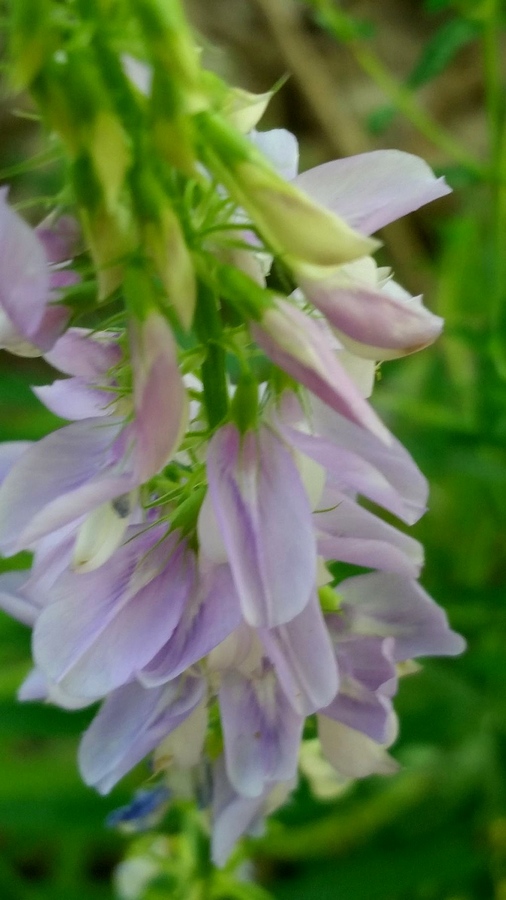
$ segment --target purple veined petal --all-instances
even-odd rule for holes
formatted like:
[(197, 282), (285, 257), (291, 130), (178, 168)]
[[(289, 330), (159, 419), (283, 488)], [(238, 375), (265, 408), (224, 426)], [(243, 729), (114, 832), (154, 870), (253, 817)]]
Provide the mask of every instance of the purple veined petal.
[(119, 346), (104, 335), (96, 334), (84, 328), (71, 328), (60, 337), (49, 352), (44, 355), (47, 362), (52, 366), (65, 374), (77, 376), (89, 382), (99, 382), (103, 380), (108, 370), (117, 364), (122, 356)]
[(69, 425), (47, 436), (24, 452), (18, 462), (13, 466), (0, 489), (0, 546), (3, 553), (14, 553), (21, 549), (32, 547), (40, 538), (78, 518), (104, 502), (127, 493), (137, 485), (125, 455), (126, 433), (121, 434), (123, 423), (117, 419), (105, 420), (98, 418), (84, 420)]
[(29, 441), (10, 441), (0, 443), (0, 484), (4, 481), (9, 472), (14, 465), (20, 458), (24, 452), (34, 445)]
[(210, 566), (203, 572), (201, 563), (199, 581), (191, 597), (185, 605), (180, 619), (170, 639), (144, 668), (137, 673), (138, 680), (147, 687), (160, 685), (175, 677), (204, 657), (229, 636), (240, 624), (242, 616), (235, 586), (228, 565)]
[(157, 313), (151, 313), (142, 323), (132, 322), (130, 337), (134, 381), (135, 433), (135, 466), (138, 483), (144, 482), (162, 469), (177, 448), (186, 427), (187, 413), (187, 395), (179, 369), (177, 357), (177, 347), (171, 331), (165, 319)]
[(370, 568), (396, 572), (415, 578), (419, 573), (423, 564), (423, 547), (419, 542), (385, 522), (338, 491), (331, 491), (321, 500), (322, 512), (314, 512), (314, 518), (319, 554), (328, 560), (336, 560)]
[(190, 551), (173, 536), (154, 547), (159, 534), (134, 534), (100, 569), (82, 574), (65, 573), (55, 584), (52, 592), (54, 599), (41, 613), (34, 629), (33, 652), (35, 661), (51, 682), (61, 685), (67, 693), (93, 700), (132, 680), (136, 671), (148, 663), (173, 633), (189, 597), (193, 583), (193, 562)]
[(390, 433), (388, 445), (376, 438), (373, 434), (331, 410), (315, 398), (312, 399), (312, 427), (317, 435), (307, 435), (307, 422), (295, 395), (286, 392), (283, 397), (279, 419), (279, 426), (289, 442), (323, 466), (332, 475), (334, 483), (342, 490), (351, 490), (364, 496), (392, 512), (408, 524), (414, 524), (426, 510), (428, 487), (426, 480), (405, 448)]
[(249, 678), (236, 671), (226, 671), (222, 677), (219, 693), (219, 699), (227, 773), (233, 787), (242, 796), (251, 798), (261, 796), (269, 782), (290, 780), (296, 776), (298, 752), (303, 728), (303, 717), (295, 712), (281, 688), (271, 666), (266, 666)]
[(375, 360), (387, 360), (413, 353), (433, 343), (443, 330), (443, 320), (426, 309), (421, 302), (421, 298), (399, 297), (398, 292), (391, 290), (388, 283), (380, 291), (346, 274), (346, 267), (322, 277), (302, 276), (298, 278), (299, 285), (307, 299), (323, 313), (332, 326), (336, 329), (343, 344), (356, 355)]
[(25, 571), (9, 571), (0, 575), (0, 608), (10, 616), (27, 625), (33, 625), (39, 612), (38, 606), (25, 595), (23, 589), (28, 577), (29, 572)]
[(398, 771), (400, 765), (386, 752), (386, 747), (392, 743), (396, 736), (395, 723), (395, 715), (392, 711), (387, 731), (392, 732), (385, 744), (377, 742), (361, 732), (347, 726), (324, 715), (318, 716), (318, 731), (323, 754), (326, 759), (331, 763), (340, 775), (350, 778), (363, 778), (373, 774), (389, 775)]
[(268, 131), (258, 131), (254, 130), (249, 134), (249, 138), (255, 145), (268, 159), (281, 177), (288, 181), (294, 180), (298, 172), (299, 156), (298, 140), (292, 133), (285, 129), (273, 129)]
[(273, 785), (269, 784), (260, 797), (246, 798), (236, 793), (227, 776), (224, 758), (220, 756), (213, 766), (213, 792), (211, 849), (213, 862), (218, 866), (223, 866), (226, 862), (237, 842), (244, 834), (253, 834), (257, 835), (262, 833), (265, 817), (281, 805), (295, 786), (294, 781)]
[(71, 564), (77, 529), (81, 523), (79, 519), (48, 535), (37, 542), (31, 569), (23, 591), (35, 604), (41, 608), (51, 601), (51, 592), (56, 581), (68, 568)]
[(338, 591), (342, 598), (342, 611), (350, 631), (358, 635), (389, 636), (395, 639), (393, 657), (395, 661), (403, 661), (417, 656), (434, 655), (457, 655), (465, 649), (465, 642), (462, 637), (451, 630), (444, 610), (436, 604), (417, 582), (399, 574), (381, 572), (352, 577), (338, 584)]
[(336, 644), (337, 657), (340, 676), (340, 691), (334, 699), (321, 713), (367, 735), (373, 740), (382, 743), (387, 740), (391, 708), (390, 694), (392, 683), (396, 683), (396, 670), (391, 658), (391, 646), (394, 640), (366, 637), (360, 637), (341, 641)]
[(307, 603), (316, 577), (316, 552), (309, 502), (293, 459), (278, 438), (265, 426), (257, 432), (250, 431), (242, 437), (234, 425), (229, 424), (217, 431), (210, 442), (208, 450), (208, 474), (210, 494), (228, 555), (244, 617), (253, 626), (273, 627), (289, 620), (299, 613)]
[[(39, 326), (33, 336), (33, 341), (44, 351), (48, 351), (60, 337), (66, 326), (70, 318), (70, 310), (63, 305), (54, 304), (47, 306)], [(51, 276), (51, 283), (54, 277)]]
[(397, 150), (379, 150), (323, 164), (300, 174), (294, 182), (311, 197), (342, 218), (353, 228), (368, 236), (388, 224), (430, 202), (452, 192), (442, 178), (436, 178), (427, 163), (419, 157)]
[(59, 290), (65, 289), (80, 283), (81, 279), (77, 273), (69, 269), (61, 268), (53, 269), (50, 274), (50, 288), (53, 299)]
[(252, 798), (241, 796), (234, 789), (227, 776), (224, 760), (221, 756), (214, 765), (213, 776), (213, 816), (212, 839), (212, 859), (216, 866), (223, 866), (240, 838), (251, 829), (256, 830), (263, 821), (263, 806), (271, 788), (269, 784), (260, 796)]
[(84, 735), (79, 750), (79, 766), (82, 777), (86, 784), (93, 786), (102, 794), (107, 794), (119, 780), (159, 744), (172, 731), (179, 726), (202, 700), (205, 686), (202, 678), (182, 676), (161, 688), (146, 689), (134, 682), (119, 688), (107, 698)]
[(252, 336), (273, 362), (306, 387), (326, 404), (335, 411), (388, 443), (389, 433), (376, 414), (361, 394), (339, 361), (324, 328), (290, 303), (278, 299), (276, 308), (268, 310), (261, 322), (251, 326)]
[(334, 652), (320, 607), (314, 594), (309, 603), (301, 613), (288, 623), (269, 630), (262, 629), (259, 635), (265, 651), (275, 668), (278, 679), (290, 703), (298, 714), (306, 716), (329, 704), (336, 694), (339, 681)]
[(34, 232), (14, 210), (7, 204), (7, 188), (1, 188), (0, 196), (0, 307), (4, 309), (15, 328), (24, 338), (31, 341), (37, 333), (45, 312), (49, 294), (49, 268), (43, 245)]
[(105, 392), (97, 388), (93, 388), (83, 379), (78, 376), (66, 379), (59, 379), (48, 385), (32, 387), (32, 390), (41, 402), (52, 412), (59, 417), (70, 420), (78, 420), (108, 415), (111, 411), (111, 405), (117, 397), (113, 392)]

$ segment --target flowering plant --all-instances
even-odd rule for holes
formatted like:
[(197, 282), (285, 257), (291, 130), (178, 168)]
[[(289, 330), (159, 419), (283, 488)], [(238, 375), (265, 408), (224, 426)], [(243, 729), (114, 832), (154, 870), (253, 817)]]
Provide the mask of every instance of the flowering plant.
[(31, 570), (1, 575), (0, 606), (33, 628), (34, 669), (20, 687), (20, 699), (43, 699), (71, 710), (103, 701), (79, 748), (79, 764), (83, 780), (105, 794), (139, 761), (151, 757), (148, 785), (114, 820), (132, 825), (155, 822), (178, 797), (197, 803), (208, 814), (212, 861), (223, 867), (241, 835), (255, 832), (295, 786), (299, 764), (317, 786), (322, 772), (335, 783), (397, 769), (388, 749), (398, 733), (393, 701), (399, 677), (417, 656), (458, 654), (464, 643), (417, 581), (424, 555), (419, 543), (380, 517), (378, 506), (410, 526), (425, 512), (428, 485), (411, 457), (368, 404), (377, 363), (420, 350), (438, 338), (443, 323), (374, 262), (377, 229), (449, 191), (421, 159), (396, 151), (380, 151), (335, 161), (298, 175), (297, 141), (287, 132), (255, 130), (269, 98), (235, 90), (201, 67), (198, 51), (176, 0), (85, 4), (45, 0), (32, 18), (28, 0), (15, 0), (11, 36), (14, 80), (31, 91), (51, 138), (67, 161), (68, 180), (49, 217), (33, 230), (11, 206), (5, 189), (0, 197), (0, 341), (11, 354), (42, 355), (63, 377), (34, 391), (45, 406), (68, 423), (36, 443), (4, 443), (0, 448), (0, 550), (6, 557), (26, 549), (34, 555)]

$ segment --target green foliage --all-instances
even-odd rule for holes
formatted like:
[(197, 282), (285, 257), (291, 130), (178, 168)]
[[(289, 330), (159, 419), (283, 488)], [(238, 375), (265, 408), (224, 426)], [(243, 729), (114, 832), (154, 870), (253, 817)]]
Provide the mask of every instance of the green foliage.
[[(445, 22), (437, 29), (424, 46), (421, 55), (406, 80), (406, 86), (413, 90), (417, 90), (442, 74), (453, 61), (459, 51), (478, 37), (482, 29), (478, 22), (462, 18), (454, 18)], [(387, 105), (377, 109), (368, 117), (368, 128), (374, 134), (381, 134), (391, 123), (397, 112), (395, 105)]]

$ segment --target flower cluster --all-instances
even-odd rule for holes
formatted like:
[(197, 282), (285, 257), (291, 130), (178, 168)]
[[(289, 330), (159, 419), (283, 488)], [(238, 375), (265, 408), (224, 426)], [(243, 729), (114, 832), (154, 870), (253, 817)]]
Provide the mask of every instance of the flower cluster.
[[(255, 132), (264, 101), (199, 81), (194, 56), (162, 51), (162, 39), (176, 40), (168, 25), (156, 42), (143, 19), (152, 48), (150, 72), (124, 58), (113, 98), (96, 110), (90, 93), (86, 130), (67, 111), (64, 130), (38, 80), (39, 101), (73, 157), (75, 204), (82, 229), (66, 214), (32, 230), (0, 194), (0, 338), (10, 352), (39, 353), (64, 376), (35, 390), (42, 404), (69, 423), (32, 445), (16, 443), (0, 446), (0, 551), (6, 556), (28, 549), (34, 554), (30, 572), (9, 572), (0, 581), (0, 606), (33, 628), (34, 668), (20, 689), (21, 700), (45, 699), (69, 709), (104, 701), (82, 740), (78, 759), (84, 780), (104, 793), (149, 754), (158, 798), (189, 794), (211, 811), (213, 860), (222, 865), (240, 835), (255, 829), (295, 785), (301, 740), (309, 716), (323, 756), (343, 779), (396, 770), (387, 750), (398, 733), (392, 701), (403, 664), (416, 656), (459, 653), (464, 643), (417, 581), (423, 556), (419, 543), (379, 517), (378, 506), (410, 525), (425, 511), (427, 484), (408, 453), (386, 429), (368, 402), (377, 363), (430, 345), (442, 328), (441, 320), (403, 290), (370, 256), (379, 244), (369, 235), (390, 222), (449, 191), (421, 159), (387, 150), (329, 163), (298, 176), (296, 141), (287, 131)], [(112, 104), (118, 96), (121, 109), (150, 121), (153, 165), (141, 162), (141, 141), (129, 140)], [(172, 119), (162, 101), (168, 66), (184, 69), (181, 115)], [(154, 797), (147, 793), (122, 815), (125, 819), (151, 817)], [(84, 310), (79, 300), (92, 292), (97, 300)], [(82, 192), (84, 174), (96, 193)], [(61, 54), (53, 65), (71, 65)], [(104, 133), (115, 160), (104, 150)]]

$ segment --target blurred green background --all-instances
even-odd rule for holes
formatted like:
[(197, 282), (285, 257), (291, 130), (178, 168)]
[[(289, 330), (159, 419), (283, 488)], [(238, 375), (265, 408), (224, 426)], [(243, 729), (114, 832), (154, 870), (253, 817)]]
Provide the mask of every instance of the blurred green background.
[[(412, 533), (425, 544), (427, 561), (422, 583), (447, 610), (453, 627), (465, 635), (469, 651), (459, 659), (428, 661), (421, 672), (403, 679), (397, 703), (402, 733), (393, 751), (403, 767), (398, 776), (356, 783), (337, 802), (317, 804), (304, 783), (254, 847), (257, 877), (277, 900), (506, 900), (506, 330), (506, 148), (504, 106), (505, 9), (499, 0), (365, 0), (338, 4), (325, 0), (191, 0), (187, 5), (209, 65), (250, 90), (266, 90), (287, 71), (293, 75), (274, 100), (262, 127), (288, 127), (300, 137), (302, 169), (337, 156), (391, 146), (420, 154), (454, 186), (454, 195), (385, 230), (381, 262), (394, 266), (398, 280), (414, 293), (425, 291), (427, 305), (446, 318), (445, 334), (436, 346), (412, 358), (383, 365), (373, 401), (397, 436), (406, 444), (431, 483), (430, 509)], [(43, 705), (15, 703), (15, 690), (29, 667), (29, 632), (2, 614), (0, 620), (0, 893), (2, 900), (112, 898), (111, 874), (128, 841), (103, 826), (107, 812), (125, 801), (137, 780), (134, 773), (110, 798), (100, 798), (80, 783), (75, 762), (77, 740), (91, 713), (64, 713)], [(51, 197), (60, 183), (57, 168), (45, 165), (16, 176), (16, 165), (41, 149), (40, 137), (25, 98), (9, 98), (4, 90), (0, 114), (0, 165), (14, 195), (34, 223), (44, 215), (44, 197)], [(39, 362), (0, 355), (0, 439), (36, 439), (59, 424), (37, 402), (28, 385), (51, 381), (51, 371)], [(147, 896), (153, 900), (171, 895), (154, 888)]]

